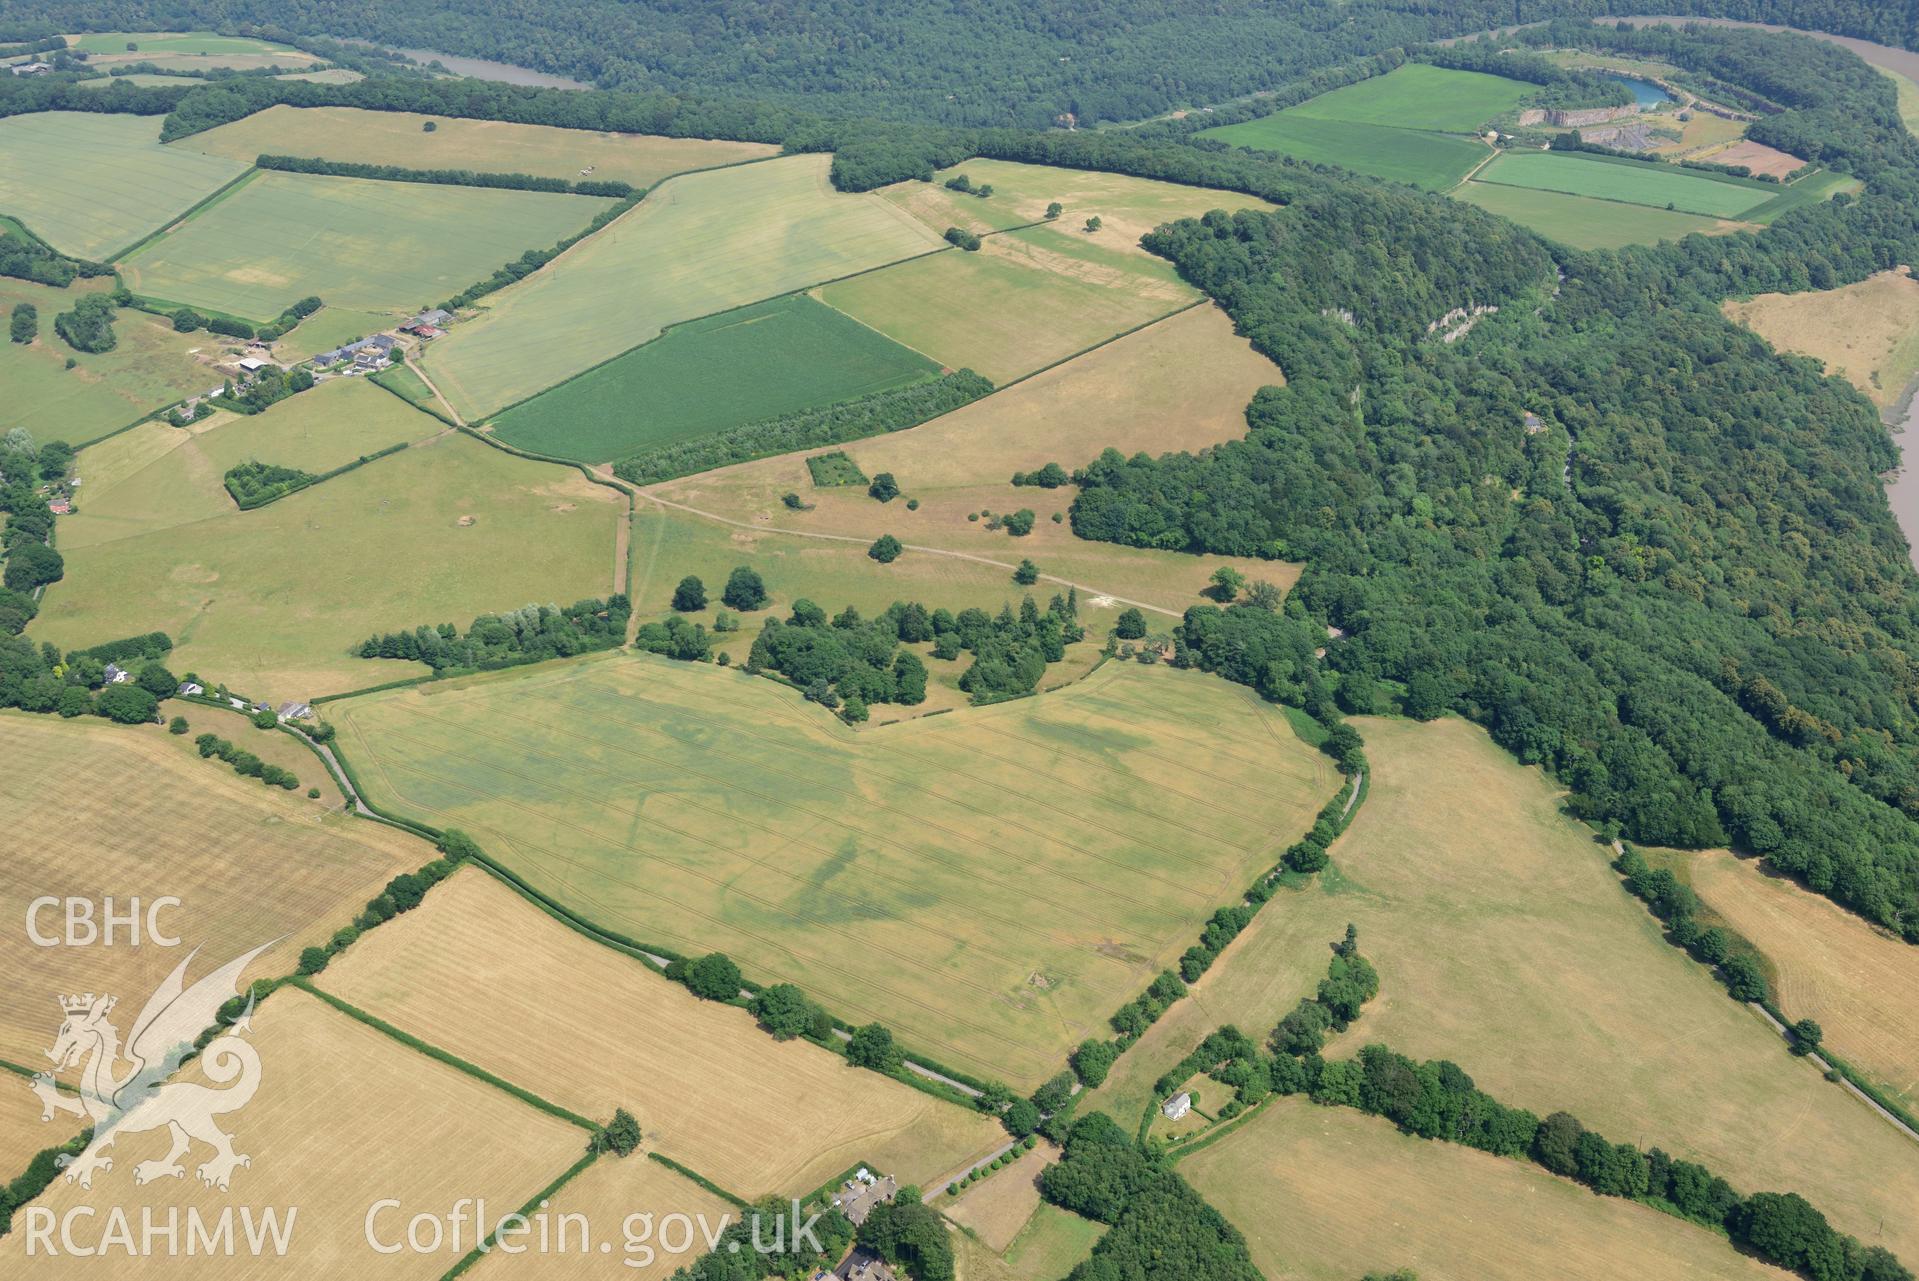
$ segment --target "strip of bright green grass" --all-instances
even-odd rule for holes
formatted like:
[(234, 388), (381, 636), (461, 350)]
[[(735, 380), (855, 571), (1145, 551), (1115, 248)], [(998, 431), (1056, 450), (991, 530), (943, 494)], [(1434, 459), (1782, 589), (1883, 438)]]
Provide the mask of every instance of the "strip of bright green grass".
[(1719, 220), (1691, 214), (1543, 190), (1493, 185), (1473, 180), (1454, 193), (1455, 197), (1518, 223), (1559, 242), (1581, 249), (1613, 248), (1679, 239), (1693, 233), (1712, 234), (1732, 229)]
[(933, 361), (806, 295), (790, 295), (678, 326), (656, 339), (508, 410), (494, 422), (495, 435), (506, 442), (535, 452), (584, 461), (602, 461), (755, 421), (897, 388), (937, 376), (941, 368)]
[(1768, 202), (1765, 192), (1736, 179), (1723, 181), (1716, 176), (1656, 163), (1609, 163), (1607, 158), (1555, 152), (1507, 152), (1478, 174), (1476, 182), (1548, 191), (1720, 218), (1737, 218)]
[(1376, 77), (1323, 94), (1280, 113), (1406, 129), (1460, 133), (1477, 133), (1488, 121), (1518, 106), (1521, 101), (1538, 92), (1537, 86), (1490, 74), (1441, 68), (1421, 63), (1408, 63), (1381, 77)]
[(1206, 130), (1200, 135), (1238, 146), (1288, 155), (1308, 162), (1339, 165), (1355, 171), (1432, 190), (1444, 190), (1456, 184), (1490, 153), (1482, 143), (1425, 132), (1331, 119), (1321, 119), (1289, 111), (1238, 124)]

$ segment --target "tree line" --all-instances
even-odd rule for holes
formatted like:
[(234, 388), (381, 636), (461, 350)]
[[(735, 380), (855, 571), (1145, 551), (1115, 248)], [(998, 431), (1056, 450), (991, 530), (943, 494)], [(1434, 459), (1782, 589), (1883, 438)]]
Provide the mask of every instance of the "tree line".
[(616, 647), (623, 644), (631, 606), (626, 595), (616, 594), (605, 599), (584, 600), (565, 607), (530, 604), (514, 611), (476, 616), (463, 633), (450, 622), (367, 638), (356, 650), (360, 658), (400, 659), (425, 663), (437, 674), (470, 670), (492, 670)]
[(404, 166), (347, 162), (264, 153), (255, 159), (257, 168), (289, 172), (410, 183), (508, 189), (620, 198), (632, 196), (636, 190), (631, 184), (616, 180), (570, 181), (563, 178), (462, 169), (417, 169)]

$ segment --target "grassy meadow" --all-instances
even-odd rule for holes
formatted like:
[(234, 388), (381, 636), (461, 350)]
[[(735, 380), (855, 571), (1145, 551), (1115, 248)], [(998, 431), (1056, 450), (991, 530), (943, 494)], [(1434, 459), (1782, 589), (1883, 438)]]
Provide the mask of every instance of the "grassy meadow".
[[(1137, 241), (1157, 225), (1219, 209), (1270, 208), (1264, 201), (1236, 192), (1196, 187), (1124, 175), (988, 159), (973, 159), (936, 172), (932, 182), (907, 181), (883, 189), (882, 194), (938, 234), (955, 225), (980, 233), (1042, 221), (1050, 203), (1064, 206), (1057, 225), (1078, 227), (1097, 215), (1103, 222), (1102, 244), (1119, 251), (1150, 257)], [(958, 175), (964, 175), (977, 187), (991, 185), (994, 194), (985, 198), (948, 189), (944, 182)]]
[(396, 444), (423, 440), (443, 429), (443, 424), (361, 379), (330, 380), (251, 417), (219, 412), (184, 429), (162, 422), (147, 423), (84, 451), (75, 471), (85, 479), (79, 509), (60, 526), (59, 545), (69, 551), (136, 537), (196, 521), (237, 513), (221, 481), (228, 469), (251, 459), (321, 473)]
[(1059, 1069), (1065, 1053), (1190, 944), (1201, 922), (1271, 864), (1334, 788), (1327, 763), (1249, 692), (1197, 674), (1113, 664), (1056, 694), (855, 733), (770, 680), (635, 656), (608, 656), (555, 670), (368, 695), (335, 708), (344, 747), (377, 799), (403, 813), (469, 831), (518, 874), (603, 926), (685, 951), (726, 950), (755, 978), (793, 980), (849, 1021), (884, 1020), (911, 1045), (947, 1063), (1030, 1087)]
[(1606, 249), (1680, 239), (1690, 234), (1720, 235), (1753, 228), (1751, 224), (1557, 192), (1475, 182), (1468, 182), (1454, 193), (1457, 198), (1530, 228), (1549, 238), (1580, 249)]
[(941, 1194), (933, 1201), (948, 1218), (973, 1235), (995, 1253), (1004, 1255), (1041, 1205), (1039, 1182), (1042, 1172), (1060, 1158), (1061, 1150), (1050, 1142), (1044, 1142), (961, 1193), (957, 1198)]
[(1313, 118), (1443, 133), (1475, 133), (1494, 117), (1512, 110), (1539, 90), (1532, 84), (1489, 74), (1438, 67), (1420, 63), (1407, 63), (1387, 74), (1327, 92), (1287, 110)]
[(1721, 852), (1681, 855), (1688, 879), (1707, 907), (1731, 928), (1758, 946), (1774, 975), (1777, 1001), (1790, 1019), (1811, 1018), (1821, 1024), (1829, 1048), (1872, 1077), (1909, 1108), (1919, 1107), (1919, 958), (1910, 947), (1827, 900), (1762, 869), (1760, 865)]
[(1337, 119), (1328, 119), (1286, 111), (1266, 117), (1204, 131), (1203, 136), (1255, 150), (1276, 152), (1316, 164), (1329, 164), (1434, 191), (1451, 189), (1494, 153), (1481, 141)]
[(248, 165), (223, 158), (175, 150), (159, 144), (160, 117), (97, 113), (45, 112), (0, 119), (0, 212), (18, 219), (61, 252), (102, 261), (166, 224), (246, 171)]
[(1766, 186), (1664, 164), (1621, 161), (1608, 157), (1558, 152), (1510, 151), (1501, 155), (1477, 175), (1475, 182), (1546, 191), (1725, 219), (1742, 216), (1773, 199)]
[[(351, 650), (369, 634), (443, 621), (463, 626), (478, 613), (606, 595), (612, 587), (611, 564), (617, 525), (626, 518), (619, 496), (565, 468), (522, 461), (464, 436), (448, 435), (250, 512), (226, 509), (132, 537), (67, 549), (66, 579), (48, 591), (31, 634), (69, 647), (159, 629), (176, 639), (175, 669), (193, 668), (266, 700), (308, 698), (425, 672), (415, 663), (354, 658)], [(130, 501), (166, 508), (170, 499), (130, 485)], [(114, 504), (95, 503), (89, 515), (114, 516)]]
[(1830, 374), (1848, 380), (1883, 410), (1894, 406), (1919, 373), (1919, 282), (1903, 267), (1837, 289), (1789, 294), (1769, 294), (1724, 303), (1723, 310), (1734, 320), (1756, 331), (1776, 348), (1821, 360)]
[[(54, 331), (54, 319), (88, 293), (105, 291), (110, 282), (77, 282), (64, 291), (10, 277), (0, 277), (0, 314), (9, 313), (18, 303), (31, 303), (39, 313), (40, 336), (30, 346), (8, 342), (0, 347), (0, 386), (5, 386), (5, 425), (26, 427), (39, 440), (64, 439), (76, 445), (117, 430), (150, 412), (217, 384), (220, 376), (194, 358), (194, 351), (217, 351), (216, 341), (205, 333), (177, 334), (167, 322), (138, 311), (123, 308), (115, 313), (115, 349), (99, 354), (75, 352)], [(76, 362), (74, 369), (65, 368), (68, 358)]]
[(804, 155), (676, 178), (654, 190), (640, 205), (539, 272), (483, 301), (481, 314), (434, 344), (425, 358), (428, 373), (467, 418), (484, 417), (655, 337), (667, 327), (939, 248), (939, 237), (877, 195), (838, 195), (827, 182), (828, 156)]
[(939, 376), (938, 364), (806, 295), (790, 295), (674, 327), (657, 339), (507, 411), (492, 424), (501, 440), (531, 451), (586, 461), (618, 459), (651, 447), (697, 437), (766, 418), (905, 386)]
[(580, 230), (611, 201), (587, 196), (404, 183), (264, 171), (120, 264), (127, 286), (137, 293), (265, 321), (302, 297), (315, 295), (348, 310), (387, 311), (433, 305), (532, 248), (545, 248)]
[(427, 169), (456, 169), (527, 174), (577, 181), (621, 181), (643, 188), (676, 173), (777, 155), (779, 148), (766, 144), (674, 138), (336, 107), (306, 108), (276, 105), (237, 121), (179, 141), (178, 146), (251, 164), (260, 154), (283, 154), (345, 162)]
[(824, 302), (949, 368), (971, 368), (1002, 385), (1196, 301), (1199, 296), (1166, 261), (1127, 251), (1113, 233), (1054, 225), (1007, 232), (989, 237), (978, 252), (953, 251), (900, 264), (826, 286), (817, 293)]
[(1057, 1281), (1087, 1259), (1105, 1230), (1104, 1225), (1042, 1202), (1010, 1245), (1003, 1252), (995, 1254), (980, 1238), (964, 1230), (952, 1238), (961, 1275), (969, 1281)]
[[(1071, 471), (1109, 445), (1126, 453), (1202, 448), (1245, 435), (1245, 407), (1260, 386), (1281, 381), (1280, 371), (1233, 333), (1230, 320), (1218, 308), (1199, 307), (1177, 315), (919, 427), (841, 446), (867, 476), (890, 471), (919, 510), (907, 511), (904, 499), (878, 504), (862, 486), (833, 489), (812, 487), (805, 460), (814, 450), (762, 460), (661, 484), (648, 492), (743, 524), (762, 543), (778, 541), (770, 531), (832, 534), (854, 541), (849, 550), (863, 557), (864, 545), (887, 531), (909, 543), (1015, 564), (1030, 556), (1045, 573), (1176, 613), (1197, 602), (1214, 569), (1224, 564), (1289, 587), (1299, 570), (1285, 563), (1154, 551), (1077, 539), (1063, 517), (1076, 490), (1012, 486), (1010, 476), (1055, 461)], [(1010, 512), (1029, 507), (1038, 515), (1032, 534), (1020, 539), (967, 518), (977, 511)], [(656, 591), (670, 593), (680, 561), (664, 555)], [(813, 510), (792, 511), (780, 500), (787, 491), (800, 493)], [(909, 554), (888, 571), (931, 560)], [(768, 569), (769, 582), (780, 588), (784, 575)], [(1163, 617), (1153, 628), (1166, 631), (1174, 620)]]
[[(444, 1217), (461, 1198), (483, 1198), (494, 1215), (522, 1205), (573, 1163), (584, 1150), (586, 1133), (456, 1069), (428, 1058), (293, 987), (278, 991), (255, 1012), (247, 1039), (260, 1058), (259, 1088), (249, 1102), (223, 1123), (251, 1164), (232, 1173), (231, 1193), (204, 1186), (192, 1173), (134, 1184), (135, 1163), (166, 1156), (165, 1135), (124, 1133), (113, 1148), (114, 1169), (96, 1176), (90, 1191), (58, 1179), (35, 1201), (61, 1216), (78, 1207), (93, 1207), (102, 1232), (110, 1209), (124, 1208), (137, 1233), (142, 1209), (150, 1207), (159, 1226), (180, 1211), (179, 1250), (115, 1253), (115, 1278), (197, 1278), (232, 1281), (258, 1277), (262, 1266), (242, 1245), (227, 1254), (188, 1255), (186, 1210), (191, 1206), (211, 1225), (231, 1206), (282, 1208), (298, 1207), (286, 1254), (274, 1261), (291, 1275), (434, 1281), (472, 1247), (472, 1232), (455, 1248), (449, 1230), (439, 1249), (376, 1254), (367, 1241), (367, 1217), (377, 1201), (397, 1198), (402, 1208), (386, 1208), (376, 1223), (381, 1240), (404, 1240), (409, 1217), (421, 1211)], [(25, 1262), (27, 1233), (16, 1230), (0, 1240), (0, 1271), (43, 1278), (99, 1277), (101, 1260), (64, 1251)], [(182, 1070), (181, 1079), (206, 1085), (206, 1071), (196, 1062)], [(209, 1149), (197, 1144), (187, 1162), (204, 1161)]]
[[(1323, 975), (1328, 946), (1351, 921), (1381, 977), (1381, 993), (1330, 1052), (1347, 1055), (1374, 1041), (1416, 1058), (1450, 1058), (1501, 1101), (1543, 1114), (1563, 1108), (1612, 1139), (1652, 1146), (1706, 1164), (1742, 1190), (1792, 1190), (1811, 1200), (1842, 1230), (1905, 1255), (1919, 1253), (1919, 1227), (1898, 1208), (1919, 1203), (1919, 1148), (1787, 1049), (1763, 1020), (1728, 998), (1711, 974), (1662, 938), (1660, 924), (1622, 888), (1602, 845), (1559, 812), (1560, 795), (1538, 771), (1520, 767), (1476, 728), (1452, 719), (1430, 723), (1356, 719), (1374, 768), (1367, 799), (1332, 852), (1336, 874), (1271, 902), (1218, 965), (1269, 965), (1272, 982), (1220, 985), (1199, 1035), (1226, 1021), (1261, 1036)], [(1197, 1040), (1165, 1045), (1162, 1072)], [(1298, 940), (1289, 948), (1261, 940), (1268, 931)]]
[(118, 55), (134, 52), (150, 55), (174, 55), (197, 56), (243, 54), (271, 54), (302, 60), (311, 60), (313, 56), (285, 43), (242, 36), (223, 35), (211, 32), (98, 32), (69, 36), (68, 42), (71, 49), (95, 55)]
[[(867, 1162), (912, 1184), (934, 1179), (1001, 1144), (1004, 1132), (988, 1118), (849, 1065), (839, 1056), (802, 1040), (775, 1042), (743, 1010), (700, 1000), (644, 965), (557, 922), (477, 867), (461, 872), (406, 918), (362, 941), (318, 980), (326, 990), (445, 1050), (576, 1112), (599, 1118), (625, 1106), (639, 1122), (647, 1148), (671, 1157), (737, 1195), (802, 1194), (857, 1162)], [(510, 859), (509, 846), (495, 845), (489, 852)], [(576, 1000), (553, 1000), (563, 990)]]
[[(61, 1017), (55, 998), (66, 992), (114, 992), (132, 1014), (192, 947), (204, 948), (196, 975), (280, 936), (285, 940), (255, 962), (252, 977), (289, 972), (301, 946), (321, 941), (357, 913), (388, 879), (433, 857), (428, 844), (391, 828), (354, 819), (197, 757), (188, 740), (173, 739), (159, 726), (135, 728), (10, 711), (0, 715), (0, 751), (10, 764), (0, 784), (0, 819), (9, 835), (9, 857), (0, 864), (0, 904), (13, 926), (0, 939), (0, 1058), (22, 1065), (43, 1065)], [(28, 903), (42, 895), (100, 897), (111, 893), (118, 901), (175, 896), (183, 905), (163, 913), (162, 924), (181, 939), (181, 947), (38, 948), (22, 928)], [(282, 764), (265, 743), (278, 738), (302, 753), (299, 776), (317, 782), (325, 770), (318, 758), (277, 733), (237, 727), (204, 708), (167, 704), (195, 722)], [(26, 1085), (0, 1076), (0, 1092)]]
[(1629, 1276), (1765, 1281), (1783, 1274), (1733, 1249), (1722, 1235), (1638, 1204), (1600, 1196), (1531, 1164), (1399, 1133), (1389, 1121), (1347, 1109), (1319, 1107), (1301, 1098), (1277, 1099), (1232, 1135), (1180, 1162), (1179, 1171), (1246, 1236), (1254, 1261), (1267, 1276), (1297, 1281), (1348, 1281), (1362, 1274), (1411, 1267), (1423, 1281), (1527, 1281), (1548, 1275), (1559, 1281), (1608, 1281)]
[(305, 359), (390, 328), (397, 322), (394, 314), (374, 311), (359, 311), (328, 305), (303, 320), (274, 344), (276, 353), (288, 361)]

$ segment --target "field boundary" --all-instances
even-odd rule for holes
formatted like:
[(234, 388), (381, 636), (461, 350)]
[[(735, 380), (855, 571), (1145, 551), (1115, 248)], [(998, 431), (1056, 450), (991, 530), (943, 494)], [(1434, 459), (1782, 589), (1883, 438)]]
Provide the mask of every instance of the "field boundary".
[[(530, 1219), (536, 1211), (563, 1187), (595, 1163), (601, 1154), (596, 1148), (590, 1149), (572, 1165), (520, 1207), (516, 1214), (523, 1220)], [(505, 1224), (504, 1218), (499, 1225), (442, 1275), (441, 1281), (452, 1281), (463, 1274), (490, 1252)]]
[(242, 502), (227, 489), (237, 508), (242, 512), (259, 510), (276, 502), (317, 486), (373, 462), (411, 448), (423, 442), (402, 441), (370, 454), (363, 455), (348, 463), (323, 473), (311, 476), (297, 485), (283, 490), (264, 500), (250, 505)]
[(196, 218), (216, 203), (235, 193), (238, 188), (256, 178), (262, 171), (252, 165), (242, 173), (170, 220), (163, 226), (136, 240), (126, 247), (102, 260), (106, 264), (116, 266), (124, 260), (143, 250), (159, 239)]
[(723, 1188), (691, 1168), (649, 1147), (646, 1153), (646, 1158), (654, 1161), (740, 1209), (750, 1209), (750, 1202)]
[(589, 1132), (597, 1132), (600, 1125), (586, 1118), (485, 1070), (315, 986), (307, 976), (296, 976), (285, 980), (288, 984), (316, 997), (339, 1012), (380, 1032), (406, 1047), (465, 1073), (529, 1105)]

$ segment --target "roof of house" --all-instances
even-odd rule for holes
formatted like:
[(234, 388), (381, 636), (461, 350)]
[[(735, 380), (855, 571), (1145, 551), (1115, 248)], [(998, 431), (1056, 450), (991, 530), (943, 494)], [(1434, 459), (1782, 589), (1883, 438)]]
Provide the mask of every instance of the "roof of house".
[(283, 719), (298, 719), (311, 716), (313, 709), (309, 703), (294, 701), (289, 701), (282, 703), (278, 710), (278, 715)]

